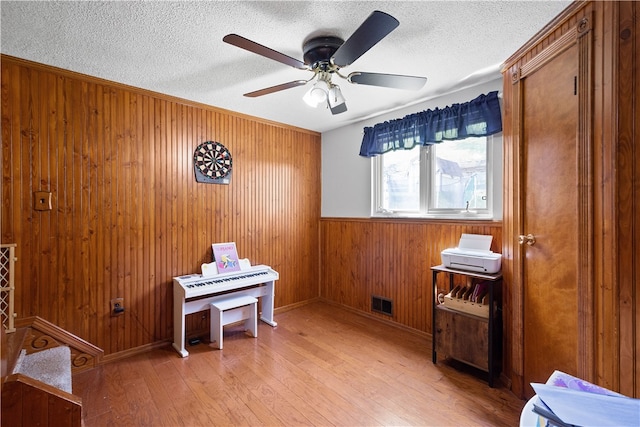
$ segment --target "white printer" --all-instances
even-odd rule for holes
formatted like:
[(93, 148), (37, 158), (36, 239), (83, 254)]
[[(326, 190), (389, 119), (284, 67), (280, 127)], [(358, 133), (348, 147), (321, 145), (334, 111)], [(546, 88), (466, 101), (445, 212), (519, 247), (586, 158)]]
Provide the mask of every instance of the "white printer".
[(442, 263), (445, 267), (491, 274), (496, 273), (501, 270), (501, 261), (502, 255), (498, 253), (493, 253), (490, 249), (493, 236), (488, 235), (462, 234), (458, 247), (446, 249), (441, 252)]

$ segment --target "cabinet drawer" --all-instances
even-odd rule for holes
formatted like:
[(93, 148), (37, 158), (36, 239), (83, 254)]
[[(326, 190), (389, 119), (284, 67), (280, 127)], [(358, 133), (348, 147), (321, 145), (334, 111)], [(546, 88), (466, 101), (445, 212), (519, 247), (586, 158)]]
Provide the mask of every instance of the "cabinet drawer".
[(436, 321), (434, 330), (435, 338), (436, 352), (453, 358), (459, 360), (483, 370), (488, 371), (488, 339), (489, 335), (488, 324), (486, 320), (453, 311), (437, 305), (436, 310)]

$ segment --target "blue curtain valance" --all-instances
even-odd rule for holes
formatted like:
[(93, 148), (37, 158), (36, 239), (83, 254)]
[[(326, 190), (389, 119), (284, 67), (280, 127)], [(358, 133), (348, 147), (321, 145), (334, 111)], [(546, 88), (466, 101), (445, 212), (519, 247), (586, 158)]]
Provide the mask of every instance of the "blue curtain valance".
[(371, 157), (394, 150), (411, 149), (417, 145), (429, 145), (447, 140), (453, 140), (476, 136), (488, 136), (502, 131), (501, 111), (497, 90), (464, 103), (451, 105), (442, 109), (428, 110), (408, 115), (403, 118), (377, 124), (372, 127), (365, 127), (360, 156)]

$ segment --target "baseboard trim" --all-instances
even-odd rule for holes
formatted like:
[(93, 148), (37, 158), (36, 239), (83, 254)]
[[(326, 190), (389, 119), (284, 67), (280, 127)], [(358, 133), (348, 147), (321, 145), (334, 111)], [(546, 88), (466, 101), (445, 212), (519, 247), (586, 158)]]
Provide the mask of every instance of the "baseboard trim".
[(383, 318), (377, 316), (348, 306), (320, 297), (313, 300), (329, 304), (330, 305), (336, 306), (341, 308), (352, 313), (359, 315), (368, 319), (373, 320), (398, 329), (409, 332), (417, 336), (424, 338), (432, 339), (432, 334), (412, 328), (408, 326)]
[(137, 355), (145, 353), (158, 348), (171, 345), (172, 341), (171, 339), (164, 340), (140, 346), (122, 351), (110, 354), (102, 357), (101, 364), (104, 364), (128, 358)]

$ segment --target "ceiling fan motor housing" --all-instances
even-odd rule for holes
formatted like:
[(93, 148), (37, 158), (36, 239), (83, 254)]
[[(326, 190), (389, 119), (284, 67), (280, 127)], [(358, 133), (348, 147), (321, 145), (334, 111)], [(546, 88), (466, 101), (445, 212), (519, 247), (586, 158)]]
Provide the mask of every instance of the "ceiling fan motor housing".
[(332, 66), (330, 59), (338, 49), (344, 42), (344, 40), (338, 37), (330, 36), (322, 36), (320, 37), (315, 37), (305, 42), (303, 46), (303, 55), (304, 63), (308, 65), (314, 70), (318, 68), (322, 71), (333, 71), (338, 67)]

